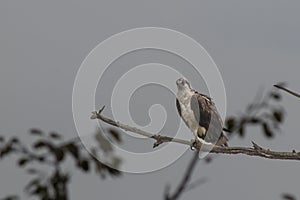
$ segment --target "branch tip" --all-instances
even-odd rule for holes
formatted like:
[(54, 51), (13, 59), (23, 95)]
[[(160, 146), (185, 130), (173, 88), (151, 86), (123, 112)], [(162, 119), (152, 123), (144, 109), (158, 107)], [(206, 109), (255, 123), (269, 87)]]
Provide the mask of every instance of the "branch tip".
[(251, 141), (252, 144), (254, 149), (258, 150), (262, 150), (263, 148), (258, 145), (253, 141)]
[(103, 105), (103, 106), (98, 112), (98, 114), (101, 114), (105, 107), (105, 105)]
[(273, 86), (286, 92), (290, 94), (299, 98), (300, 98), (300, 94), (293, 91), (289, 89), (282, 86), (283, 85), (276, 84), (274, 85)]
[(97, 111), (93, 111), (92, 114), (93, 115), (89, 118), (92, 119), (97, 119), (98, 118), (98, 114)]

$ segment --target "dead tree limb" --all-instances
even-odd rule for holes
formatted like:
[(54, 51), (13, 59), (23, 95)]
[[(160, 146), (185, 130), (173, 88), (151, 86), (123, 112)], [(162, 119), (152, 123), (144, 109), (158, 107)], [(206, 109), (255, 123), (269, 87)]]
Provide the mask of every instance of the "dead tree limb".
[(173, 194), (170, 194), (169, 191), (166, 191), (165, 198), (167, 200), (177, 200), (184, 191), (185, 191), (189, 181), (193, 173), (194, 168), (195, 170), (196, 165), (199, 160), (199, 150), (198, 150), (194, 153), (193, 157), (190, 162), (180, 183)]
[(284, 87), (278, 84), (274, 85), (274, 87), (275, 87), (284, 91), (285, 91), (290, 94), (299, 98), (300, 98), (300, 94), (292, 91), (291, 90)]
[(184, 140), (182, 139), (159, 135), (150, 133), (134, 127), (117, 122), (113, 120), (102, 115), (101, 112), (103, 111), (104, 107), (97, 112), (97, 111), (92, 112), (91, 119), (98, 119), (106, 123), (119, 128), (123, 130), (132, 132), (156, 140), (152, 147), (156, 147), (163, 143), (168, 142), (173, 142), (194, 147), (195, 149), (203, 151), (207, 151), (211, 153), (226, 154), (242, 154), (250, 156), (256, 156), (265, 158), (269, 159), (288, 160), (300, 160), (300, 152), (297, 152), (294, 150), (290, 152), (285, 152), (273, 151), (264, 148), (260, 146), (253, 142), (252, 143), (252, 147), (224, 147), (218, 146), (211, 144), (206, 144), (198, 142), (193, 144), (191, 141)]

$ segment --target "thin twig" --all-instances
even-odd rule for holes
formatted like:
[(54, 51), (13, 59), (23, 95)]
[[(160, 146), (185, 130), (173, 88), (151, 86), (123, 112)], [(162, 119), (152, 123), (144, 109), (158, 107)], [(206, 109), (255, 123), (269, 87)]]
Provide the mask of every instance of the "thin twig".
[(280, 85), (275, 85), (273, 86), (279, 89), (283, 90), (290, 94), (299, 98), (300, 98), (300, 94), (292, 91), (291, 90), (284, 87)]
[(196, 165), (199, 160), (199, 150), (197, 150), (194, 154), (194, 155), (188, 166), (184, 176), (174, 193), (175, 194), (170, 195), (169, 193), (166, 193), (165, 198), (167, 200), (175, 200), (179, 198), (181, 194), (185, 191), (186, 187), (187, 186), (192, 174), (193, 174), (193, 170), (194, 170)]
[(200, 178), (193, 182), (188, 184), (187, 187), (186, 187), (184, 192), (186, 192), (191, 190), (199, 186), (200, 185), (201, 185), (207, 182), (207, 178), (203, 177)]
[(193, 143), (189, 141), (177, 138), (153, 134), (134, 127), (117, 122), (113, 120), (102, 115), (103, 108), (98, 112), (96, 111), (92, 113), (91, 119), (99, 119), (104, 122), (113, 126), (117, 127), (126, 131), (128, 131), (156, 140), (156, 141), (152, 147), (156, 147), (161, 144), (167, 142), (173, 142), (185, 145), (192, 146), (197, 149), (202, 151), (206, 151), (211, 153), (228, 154), (242, 154), (250, 156), (256, 156), (265, 158), (269, 159), (290, 160), (300, 160), (300, 152), (297, 152), (294, 150), (290, 152), (284, 152), (272, 151), (268, 149), (263, 148), (253, 142), (252, 141), (253, 147), (224, 147), (211, 144), (198, 142), (199, 143)]

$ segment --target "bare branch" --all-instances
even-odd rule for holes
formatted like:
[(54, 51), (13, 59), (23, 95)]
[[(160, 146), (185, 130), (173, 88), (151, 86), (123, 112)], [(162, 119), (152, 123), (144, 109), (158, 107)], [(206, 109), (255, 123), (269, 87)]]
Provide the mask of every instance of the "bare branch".
[(188, 184), (186, 187), (184, 192), (186, 192), (195, 188), (207, 182), (208, 180), (207, 178), (203, 177), (200, 178), (193, 182)]
[(169, 193), (166, 193), (165, 198), (167, 200), (174, 200), (178, 199), (181, 194), (185, 191), (194, 169), (199, 159), (199, 150), (197, 150), (194, 154), (194, 155), (188, 166), (184, 176), (174, 193), (175, 194), (170, 195)]
[(156, 147), (161, 144), (167, 142), (173, 142), (194, 147), (198, 150), (207, 151), (211, 153), (226, 154), (242, 154), (250, 156), (256, 156), (265, 158), (269, 159), (290, 160), (300, 160), (300, 152), (296, 152), (294, 149), (292, 152), (284, 152), (272, 151), (268, 149), (263, 148), (252, 142), (253, 146), (251, 147), (224, 147), (218, 146), (211, 144), (206, 144), (198, 142), (194, 144), (190, 141), (185, 140), (177, 138), (153, 134), (134, 127), (117, 122), (113, 120), (102, 115), (103, 108), (98, 112), (96, 111), (92, 113), (91, 119), (99, 119), (104, 122), (113, 126), (117, 127), (126, 131), (128, 131), (156, 140), (156, 141), (152, 147)]
[(300, 98), (300, 94), (292, 91), (291, 90), (284, 87), (280, 85), (277, 84), (273, 86), (275, 87), (284, 91), (285, 91), (290, 94), (299, 98)]

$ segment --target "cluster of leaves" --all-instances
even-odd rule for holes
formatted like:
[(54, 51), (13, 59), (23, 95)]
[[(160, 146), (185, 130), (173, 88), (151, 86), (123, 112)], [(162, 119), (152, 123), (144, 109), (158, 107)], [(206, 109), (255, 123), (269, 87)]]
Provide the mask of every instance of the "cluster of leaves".
[[(117, 170), (121, 162), (120, 158), (114, 155), (112, 147), (106, 138), (100, 130), (96, 132), (95, 137), (98, 142), (98, 146), (91, 148), (92, 154), (88, 153), (87, 151), (81, 143), (79, 138), (75, 138), (70, 140), (65, 141), (60, 134), (52, 132), (47, 134), (38, 129), (31, 129), (29, 134), (35, 137), (31, 146), (27, 146), (16, 137), (14, 137), (7, 139), (0, 135), (0, 160), (10, 155), (17, 155), (17, 166), (24, 169), (32, 178), (25, 187), (25, 192), (31, 196), (34, 196), (42, 200), (64, 200), (68, 199), (68, 185), (70, 182), (71, 177), (68, 172), (63, 171), (64, 164), (66, 163), (67, 157), (72, 160), (76, 169), (86, 173), (90, 171), (94, 171), (94, 173), (99, 174), (101, 178), (105, 178), (108, 175), (112, 177), (119, 176), (121, 173)], [(114, 130), (109, 130), (107, 135), (116, 142), (122, 142), (118, 132)], [(100, 152), (103, 157), (105, 151), (106, 163), (100, 162), (99, 156)], [(12, 195), (3, 199), (8, 200), (14, 200), (18, 199), (18, 196)], [(47, 167), (47, 170), (41, 170)]]
[(282, 199), (285, 200), (296, 200), (296, 197), (290, 194), (286, 193), (282, 194)]
[(225, 124), (230, 133), (237, 133), (240, 137), (244, 137), (246, 132), (246, 128), (251, 125), (252, 126), (260, 126), (263, 133), (267, 138), (272, 138), (275, 134), (276, 131), (280, 131), (280, 125), (284, 122), (285, 111), (283, 107), (280, 103), (282, 99), (281, 94), (274, 90), (272, 90), (265, 95), (257, 99), (252, 103), (248, 105), (244, 113), (238, 116), (231, 116), (226, 119)]

